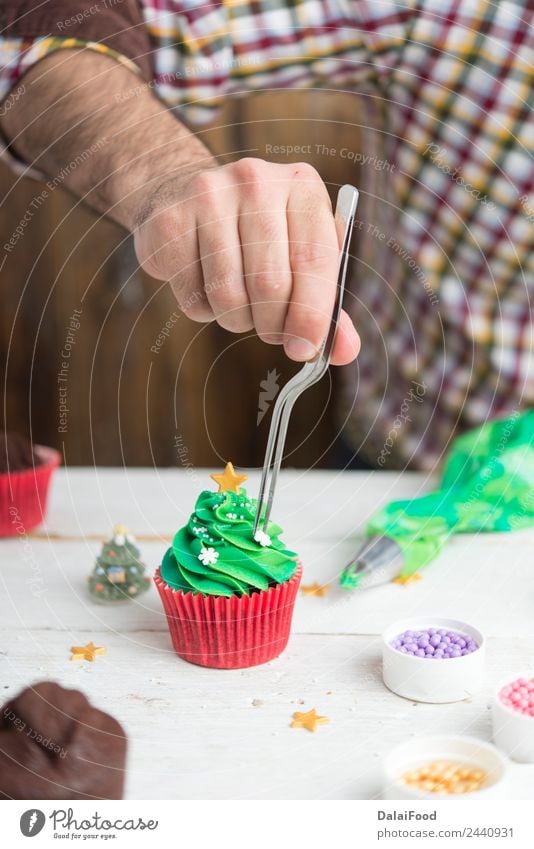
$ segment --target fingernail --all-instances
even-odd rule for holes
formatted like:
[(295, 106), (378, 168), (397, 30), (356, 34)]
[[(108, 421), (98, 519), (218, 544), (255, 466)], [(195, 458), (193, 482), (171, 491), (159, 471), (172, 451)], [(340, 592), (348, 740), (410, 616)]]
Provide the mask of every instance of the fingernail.
[(313, 359), (317, 352), (316, 348), (310, 342), (303, 339), (299, 339), (293, 338), (288, 341), (286, 345), (286, 354), (292, 359), (299, 361), (307, 361)]

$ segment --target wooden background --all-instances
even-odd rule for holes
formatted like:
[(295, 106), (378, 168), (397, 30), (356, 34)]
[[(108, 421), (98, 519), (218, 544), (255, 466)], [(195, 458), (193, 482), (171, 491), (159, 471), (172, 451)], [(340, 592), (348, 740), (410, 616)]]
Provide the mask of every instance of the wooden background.
[[(281, 386), (296, 369), (278, 348), (266, 345), (251, 336), (235, 336), (214, 325), (198, 325), (180, 315), (157, 355), (150, 351), (163, 327), (177, 308), (169, 289), (138, 271), (130, 237), (116, 224), (99, 219), (60, 187), (52, 191), (30, 179), (19, 180), (2, 164), (0, 172), (2, 211), (0, 246), (6, 243), (29, 208), (34, 212), (15, 248), (6, 254), (1, 273), (1, 347), (4, 428), (28, 435), (36, 442), (63, 449), (66, 463), (83, 465), (217, 465), (230, 458), (239, 466), (261, 465), (271, 415), (256, 425), (260, 384), (269, 370), (277, 369)], [(225, 161), (247, 154), (285, 162), (307, 159), (319, 169), (333, 196), (341, 182), (356, 179), (354, 166), (338, 157), (319, 155), (290, 157), (266, 155), (265, 144), (320, 144), (356, 148), (354, 132), (348, 124), (355, 103), (351, 96), (318, 91), (265, 94), (228, 104), (215, 125), (202, 132), (202, 139)], [(336, 370), (301, 398), (292, 419), (286, 453), (287, 466), (331, 465), (333, 453), (331, 444), (336, 434), (330, 399)], [(76, 309), (82, 311), (71, 351), (66, 385), (68, 409), (65, 432), (60, 432), (58, 382), (70, 317)], [(29, 206), (37, 195), (43, 202)]]

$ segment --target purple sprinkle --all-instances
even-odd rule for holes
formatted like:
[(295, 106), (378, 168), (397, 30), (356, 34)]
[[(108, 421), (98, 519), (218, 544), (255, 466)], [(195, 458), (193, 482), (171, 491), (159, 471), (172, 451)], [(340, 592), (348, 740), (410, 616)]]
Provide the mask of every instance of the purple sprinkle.
[(435, 659), (448, 659), (464, 656), (478, 649), (478, 645), (473, 638), (458, 632), (444, 629), (429, 628), (420, 630), (408, 630), (399, 635), (391, 642), (391, 646), (398, 651), (411, 656)]

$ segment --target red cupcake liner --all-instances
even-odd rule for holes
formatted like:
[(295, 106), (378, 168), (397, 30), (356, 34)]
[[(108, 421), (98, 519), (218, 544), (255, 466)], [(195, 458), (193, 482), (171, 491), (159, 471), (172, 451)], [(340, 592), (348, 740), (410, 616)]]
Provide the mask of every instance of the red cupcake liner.
[(42, 461), (39, 465), (20, 471), (0, 473), (0, 537), (17, 536), (40, 525), (45, 517), (50, 479), (54, 470), (60, 463), (61, 455), (54, 449), (42, 446), (33, 446), (37, 459)]
[(173, 646), (179, 656), (190, 663), (213, 668), (230, 669), (248, 667), (266, 663), (279, 655), (285, 648), (288, 642), (294, 605), (302, 573), (302, 567), (299, 563), (295, 574), (287, 581), (260, 592), (254, 592), (249, 596), (214, 597), (171, 589), (164, 581), (158, 568), (154, 577), (166, 614)]

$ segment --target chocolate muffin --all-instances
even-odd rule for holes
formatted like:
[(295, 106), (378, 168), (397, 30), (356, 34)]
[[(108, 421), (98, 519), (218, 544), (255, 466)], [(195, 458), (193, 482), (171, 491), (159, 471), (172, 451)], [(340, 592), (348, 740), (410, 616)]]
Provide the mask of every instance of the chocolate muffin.
[(22, 535), (39, 526), (45, 518), (49, 487), (52, 475), (60, 462), (60, 454), (53, 448), (38, 445), (32, 446), (30, 442), (19, 434), (0, 432), (0, 537)]
[(121, 799), (123, 795), (127, 741), (125, 733), (119, 723), (109, 715), (93, 707), (80, 691), (67, 689), (53, 682), (45, 681), (26, 689), (2, 707), (0, 717), (0, 799)]
[(0, 473), (10, 472), (11, 473), (31, 468), (42, 463), (42, 459), (38, 457), (31, 444), (26, 438), (16, 433), (0, 432)]

